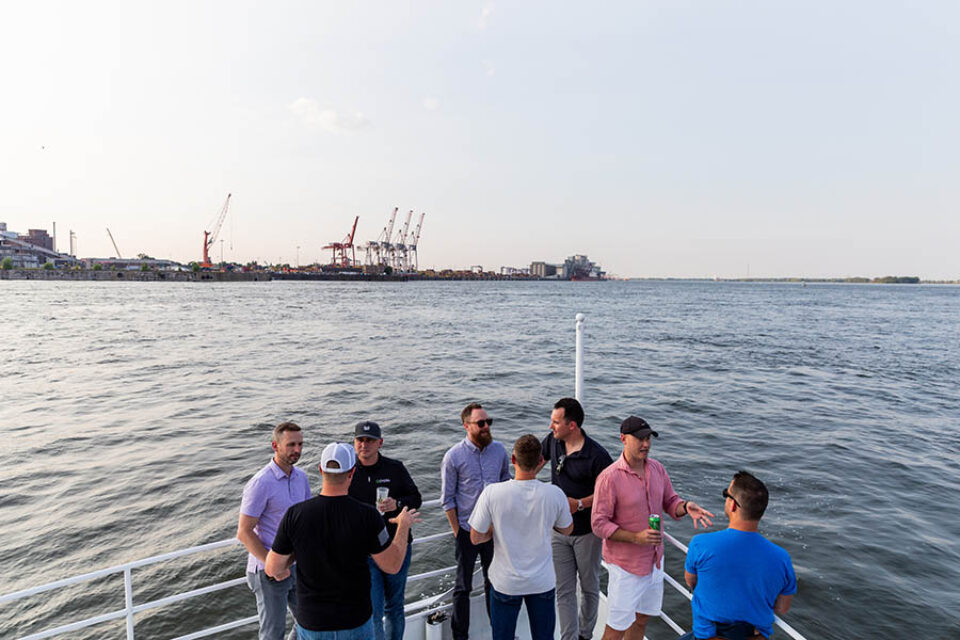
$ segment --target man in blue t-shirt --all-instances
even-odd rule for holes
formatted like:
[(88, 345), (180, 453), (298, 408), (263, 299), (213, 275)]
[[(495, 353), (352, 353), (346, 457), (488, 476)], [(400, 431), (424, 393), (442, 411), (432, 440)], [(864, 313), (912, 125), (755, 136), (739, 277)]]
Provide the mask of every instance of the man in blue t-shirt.
[(768, 504), (768, 490), (761, 481), (746, 471), (739, 471), (723, 493), (729, 525), (726, 530), (696, 536), (691, 540), (685, 562), (685, 579), (692, 592), (693, 631), (683, 638), (743, 640), (760, 636), (767, 638), (773, 633), (774, 613), (785, 614), (797, 589), (796, 578), (789, 554), (782, 548), (763, 537), (758, 531), (759, 522)]

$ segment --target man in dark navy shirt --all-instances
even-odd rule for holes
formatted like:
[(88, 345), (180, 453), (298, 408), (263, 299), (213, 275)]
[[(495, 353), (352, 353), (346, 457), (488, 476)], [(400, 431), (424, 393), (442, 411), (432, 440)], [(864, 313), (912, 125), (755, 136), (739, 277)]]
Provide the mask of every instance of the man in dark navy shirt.
[[(349, 495), (364, 503), (375, 505), (382, 514), (392, 541), (397, 527), (389, 520), (397, 516), (402, 508), (419, 509), (422, 503), (421, 495), (403, 463), (379, 454), (383, 441), (381, 429), (377, 422), (365, 421), (357, 424), (355, 430), (354, 447), (358, 462), (349, 490)], [(371, 576), (371, 597), (376, 640), (402, 640), (405, 628), (404, 607), (404, 593), (411, 557), (412, 534), (409, 538), (406, 555), (398, 573), (391, 574), (382, 570), (372, 558), (367, 559)], [(380, 499), (377, 492), (386, 494), (386, 498)]]
[(272, 579), (281, 580), (289, 576), (291, 564), (296, 561), (296, 602), (295, 615), (299, 640), (321, 640), (334, 631), (340, 640), (368, 640), (374, 636), (370, 595), (370, 574), (366, 559), (371, 556), (380, 568), (389, 573), (397, 573), (406, 555), (409, 529), (418, 519), (417, 511), (403, 508), (395, 519), (396, 535), (391, 543), (381, 513), (347, 495), (356, 459), (353, 448), (343, 443), (332, 443), (324, 449), (320, 465), (323, 481), (320, 495), (292, 506), (285, 513), (265, 562), (265, 571)]
[[(573, 517), (574, 527), (570, 535), (553, 532), (552, 544), (554, 565), (557, 581), (556, 591), (561, 640), (577, 640), (581, 638), (591, 638), (597, 622), (599, 598), (599, 585), (602, 541), (592, 532), (590, 520), (595, 481), (601, 472), (612, 463), (611, 456), (601, 445), (587, 435), (582, 428), (584, 413), (580, 404), (575, 398), (562, 398), (555, 403), (551, 416), (550, 433), (542, 440), (543, 459), (551, 464), (551, 481), (564, 491)], [(577, 585), (579, 575), (581, 595), (578, 612)]]

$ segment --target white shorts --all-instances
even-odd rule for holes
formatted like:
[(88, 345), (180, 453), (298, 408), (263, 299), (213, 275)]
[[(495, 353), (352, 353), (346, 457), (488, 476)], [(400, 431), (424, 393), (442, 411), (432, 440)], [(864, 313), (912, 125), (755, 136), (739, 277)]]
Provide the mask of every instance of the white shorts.
[(652, 616), (660, 616), (662, 608), (664, 572), (655, 566), (650, 574), (643, 576), (633, 574), (613, 564), (608, 564), (608, 572), (609, 576), (607, 594), (608, 617), (606, 625), (617, 631), (625, 631), (634, 623), (637, 613)]

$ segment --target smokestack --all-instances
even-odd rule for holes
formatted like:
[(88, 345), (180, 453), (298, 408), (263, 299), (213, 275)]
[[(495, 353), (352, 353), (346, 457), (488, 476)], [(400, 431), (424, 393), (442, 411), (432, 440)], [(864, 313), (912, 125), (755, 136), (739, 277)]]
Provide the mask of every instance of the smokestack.
[(52, 224), (53, 236), (53, 251), (56, 252), (57, 250), (57, 242), (56, 227), (56, 223), (55, 220)]

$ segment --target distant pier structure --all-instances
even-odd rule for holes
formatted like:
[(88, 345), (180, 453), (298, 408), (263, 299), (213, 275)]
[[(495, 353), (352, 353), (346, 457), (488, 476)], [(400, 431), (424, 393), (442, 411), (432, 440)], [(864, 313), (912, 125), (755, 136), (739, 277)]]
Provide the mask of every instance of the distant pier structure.
[(602, 270), (601, 266), (591, 261), (586, 255), (578, 254), (569, 257), (561, 264), (552, 264), (541, 261), (535, 261), (530, 264), (529, 275), (537, 278), (581, 281), (592, 280), (606, 280), (606, 272)]

